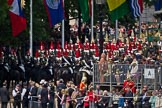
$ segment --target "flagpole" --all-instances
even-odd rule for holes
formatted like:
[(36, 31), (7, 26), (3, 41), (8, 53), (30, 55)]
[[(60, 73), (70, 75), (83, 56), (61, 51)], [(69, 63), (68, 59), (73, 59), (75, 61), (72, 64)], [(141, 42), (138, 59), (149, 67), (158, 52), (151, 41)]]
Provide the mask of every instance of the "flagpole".
[[(65, 21), (63, 17), (62, 23), (62, 27), (61, 32), (62, 30), (62, 40), (61, 38), (62, 42), (62, 47), (64, 50), (64, 45), (65, 37), (64, 35), (65, 31), (64, 33), (65, 29)], [(63, 10), (64, 8), (64, 0), (62, 1), (63, 3)]]
[(115, 20), (115, 32), (116, 42), (118, 38), (118, 20)]
[(32, 7), (33, 3), (32, 0), (30, 0), (30, 56), (33, 57), (33, 18), (32, 13), (33, 15), (32, 11)]
[(142, 33), (141, 28), (141, 16), (139, 16), (139, 39), (141, 34)]
[(65, 27), (64, 29), (65, 22), (63, 18), (62, 23), (62, 47), (64, 50), (64, 39), (65, 39), (64, 35), (64, 31)]
[(91, 43), (94, 38), (94, 32), (93, 28), (94, 22), (94, 9), (93, 11), (94, 4), (93, 0), (91, 0)]

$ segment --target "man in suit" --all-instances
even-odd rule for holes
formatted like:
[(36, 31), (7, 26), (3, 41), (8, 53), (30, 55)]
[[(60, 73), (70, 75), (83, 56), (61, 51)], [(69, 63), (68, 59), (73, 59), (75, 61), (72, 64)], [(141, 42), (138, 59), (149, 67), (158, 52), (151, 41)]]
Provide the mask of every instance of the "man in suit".
[(36, 99), (37, 93), (37, 88), (35, 86), (35, 82), (31, 82), (30, 84), (29, 91), (29, 95), (28, 96), (29, 100), (33, 101), (37, 101), (37, 97)]
[(28, 98), (29, 90), (27, 88), (27, 83), (23, 83), (22, 94), (21, 92), (22, 103), (22, 107), (24, 108), (28, 108)]
[(127, 108), (133, 108), (133, 94), (130, 87), (127, 87), (127, 92), (125, 94), (125, 103), (127, 104)]
[(12, 94), (14, 99), (14, 103), (13, 104), (14, 108), (16, 108), (18, 105), (18, 108), (21, 108), (21, 103), (20, 105), (21, 101), (21, 94), (20, 85), (18, 83), (15, 88), (12, 92)]
[(7, 104), (10, 99), (9, 97), (9, 93), (6, 87), (6, 83), (5, 85), (4, 83), (2, 88), (0, 88), (0, 95), (2, 104), (0, 105), (2, 105), (1, 108), (7, 108)]
[(150, 96), (148, 94), (148, 86), (146, 85), (144, 85), (142, 91), (143, 92), (139, 95), (143, 98), (141, 99), (142, 101), (142, 108), (149, 108), (150, 106), (149, 99), (150, 101)]
[(46, 84), (44, 84), (42, 89), (41, 92), (41, 104), (42, 108), (47, 108), (48, 98), (48, 88), (47, 90), (48, 85)]
[(57, 93), (58, 93), (57, 96), (57, 104), (58, 108), (61, 108), (60, 102), (61, 103), (60, 97), (62, 97), (62, 95), (61, 90), (66, 88), (66, 84), (65, 86), (63, 79), (60, 79), (56, 87)]
[(29, 92), (28, 96), (29, 102), (30, 103), (29, 106), (30, 108), (35, 107), (37, 107), (37, 103), (33, 102), (38, 100), (37, 95), (37, 89), (35, 85), (35, 82), (31, 81), (33, 82), (30, 82), (30, 86), (28, 90)]

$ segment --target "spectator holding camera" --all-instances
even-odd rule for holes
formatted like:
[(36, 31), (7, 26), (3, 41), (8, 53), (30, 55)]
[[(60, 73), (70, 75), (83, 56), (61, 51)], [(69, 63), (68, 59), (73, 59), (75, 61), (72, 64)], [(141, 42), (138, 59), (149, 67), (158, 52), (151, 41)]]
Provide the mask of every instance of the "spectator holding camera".
[(12, 92), (13, 97), (14, 99), (14, 103), (13, 104), (14, 108), (19, 107), (17, 108), (21, 108), (21, 92), (20, 85), (18, 83), (15, 88)]

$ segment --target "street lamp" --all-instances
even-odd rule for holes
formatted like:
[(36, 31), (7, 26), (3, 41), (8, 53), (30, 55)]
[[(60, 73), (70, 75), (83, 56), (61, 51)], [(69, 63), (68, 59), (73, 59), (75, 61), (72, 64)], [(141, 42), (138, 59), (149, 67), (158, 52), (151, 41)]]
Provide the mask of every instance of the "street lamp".
[(98, 7), (99, 13), (98, 17), (99, 16), (100, 30), (100, 34), (99, 38), (100, 46), (99, 45), (100, 51), (100, 57), (103, 52), (103, 43), (104, 39), (102, 31), (102, 22), (103, 18), (102, 11), (102, 6), (105, 2), (105, 0), (95, 0), (95, 1), (99, 8)]

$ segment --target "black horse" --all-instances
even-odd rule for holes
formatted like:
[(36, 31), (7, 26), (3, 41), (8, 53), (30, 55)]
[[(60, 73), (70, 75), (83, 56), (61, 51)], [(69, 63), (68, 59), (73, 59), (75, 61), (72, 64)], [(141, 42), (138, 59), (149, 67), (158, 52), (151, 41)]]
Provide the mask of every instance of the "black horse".
[(83, 77), (86, 77), (87, 79), (87, 84), (90, 84), (92, 81), (92, 72), (91, 67), (88, 66), (85, 66), (88, 65), (87, 62), (86, 65), (85, 65), (85, 62), (87, 61), (81, 61), (77, 60), (79, 61), (75, 61), (74, 72), (74, 81), (76, 85), (79, 85)]
[(28, 84), (31, 79), (32, 74), (32, 70), (34, 66), (34, 59), (31, 57), (29, 57), (24, 60), (25, 74), (25, 78), (27, 82)]
[(47, 61), (37, 60), (35, 60), (34, 65), (33, 63), (32, 69), (30, 73), (30, 78), (33, 82), (34, 81), (38, 83), (43, 79), (47, 81), (53, 80), (54, 76), (53, 63), (52, 65), (51, 60), (49, 63), (47, 59)]
[[(9, 78), (9, 69), (10, 71), (9, 66), (7, 63), (0, 63), (0, 86), (1, 88), (3, 84), (6, 80), (7, 82)], [(9, 86), (6, 87), (9, 89)]]
[[(59, 79), (63, 79), (65, 84), (67, 81), (73, 81), (73, 65), (71, 65), (71, 60), (70, 62), (69, 58), (65, 58), (67, 59), (65, 60), (66, 59), (56, 61), (53, 66), (54, 74), (54, 79), (59, 80)], [(67, 60), (68, 60), (68, 62), (66, 61)]]
[(0, 68), (1, 72), (1, 76), (0, 74), (2, 80), (0, 81), (2, 82), (1, 85), (5, 80), (7, 84), (7, 89), (11, 88), (10, 87), (10, 83), (12, 80), (12, 88), (14, 85), (13, 81), (14, 83), (15, 81), (15, 84), (19, 83), (21, 81), (25, 81), (25, 69), (23, 65), (18, 64), (17, 59), (12, 57), (5, 57), (4, 60), (4, 64), (1, 64)]

